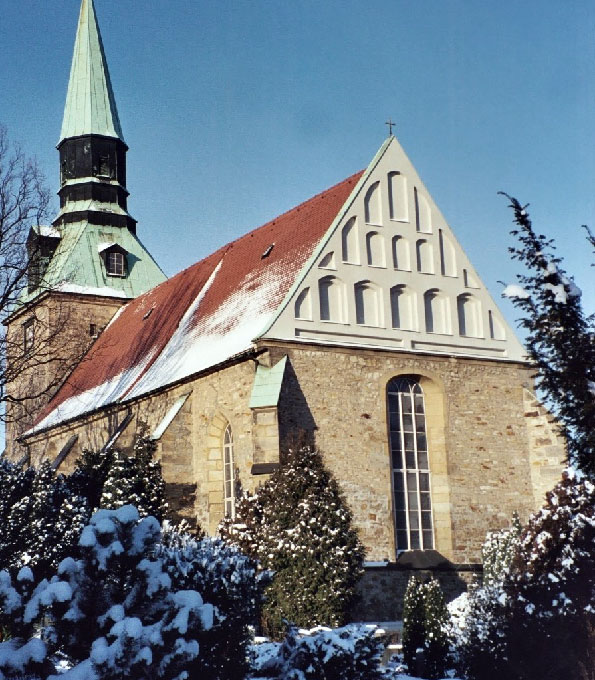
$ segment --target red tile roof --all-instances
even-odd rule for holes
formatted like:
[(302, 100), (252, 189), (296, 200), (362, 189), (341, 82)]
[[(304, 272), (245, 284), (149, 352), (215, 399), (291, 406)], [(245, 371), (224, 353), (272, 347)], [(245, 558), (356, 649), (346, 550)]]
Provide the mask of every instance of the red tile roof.
[[(225, 360), (239, 351), (248, 349), (259, 329), (251, 321), (273, 313), (282, 301), (304, 265), (335, 218), (361, 176), (360, 172), (225, 246), (211, 255), (127, 304), (115, 317), (62, 387), (36, 420), (35, 429), (42, 429), (130, 396), (138, 396)], [(201, 344), (203, 337), (210, 342)]]

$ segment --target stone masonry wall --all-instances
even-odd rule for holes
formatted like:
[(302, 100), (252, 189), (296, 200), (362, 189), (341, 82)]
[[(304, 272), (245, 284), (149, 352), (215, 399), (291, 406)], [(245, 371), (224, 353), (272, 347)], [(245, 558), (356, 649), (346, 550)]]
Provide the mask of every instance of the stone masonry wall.
[(262, 358), (274, 363), (287, 354), (289, 358), (277, 411), (268, 409), (261, 413), (250, 410), (249, 401), (255, 374), (255, 361), (246, 360), (130, 404), (123, 405), (29, 439), (32, 464), (55, 457), (74, 432), (79, 438), (60, 469), (67, 472), (82, 449), (103, 447), (130, 409), (133, 418), (115, 445), (129, 448), (143, 425), (152, 433), (179, 397), (190, 395), (159, 441), (158, 448), (172, 508), (178, 516), (197, 521), (205, 530), (213, 534), (223, 514), (223, 432), (231, 424), (237, 473), (243, 489), (253, 490), (265, 477), (251, 475), (253, 463), (275, 462), (275, 429), (281, 439), (299, 428), (314, 431), (326, 462), (342, 486), (367, 550), (367, 560), (395, 562), (395, 553), (385, 394), (387, 382), (398, 374), (418, 375), (425, 394), (431, 469), (436, 550), (453, 565), (479, 563), (481, 546), (487, 531), (507, 525), (514, 510), (524, 519), (536, 508), (535, 468), (544, 484), (560, 473), (561, 444), (552, 440), (547, 452), (537, 443), (536, 430), (545, 416), (527, 411), (523, 388), (530, 385), (529, 371), (523, 364), (287, 343), (273, 343)]
[[(35, 417), (55, 393), (62, 382), (95, 338), (90, 333), (91, 323), (100, 332), (126, 300), (91, 296), (48, 293), (38, 303), (31, 305), (11, 318), (6, 331), (12, 354), (9, 350), (9, 376), (11, 365), (19, 368), (17, 376), (6, 385), (7, 393), (16, 397), (36, 395), (18, 403), (7, 405), (6, 442), (6, 453), (11, 459), (18, 460), (25, 452), (15, 439), (30, 427)], [(35, 339), (32, 352), (27, 360), (23, 362), (23, 325), (33, 321)]]
[[(524, 520), (536, 507), (530, 456), (529, 432), (531, 417), (525, 415), (524, 386), (530, 384), (530, 371), (522, 364), (460, 358), (416, 355), (379, 351), (279, 343), (270, 348), (273, 361), (288, 354), (290, 379), (282, 389), (279, 410), (280, 429), (283, 434), (295, 427), (315, 429), (318, 443), (327, 463), (339, 480), (353, 511), (370, 560), (395, 560), (385, 394), (387, 382), (398, 374), (421, 375), (425, 394), (431, 467), (436, 549), (453, 563), (479, 563), (481, 546), (487, 531), (507, 525), (514, 510)], [(559, 457), (553, 452), (548, 460), (542, 460), (541, 472), (553, 478), (560, 473)], [(432, 431), (433, 419), (443, 418), (442, 432)]]

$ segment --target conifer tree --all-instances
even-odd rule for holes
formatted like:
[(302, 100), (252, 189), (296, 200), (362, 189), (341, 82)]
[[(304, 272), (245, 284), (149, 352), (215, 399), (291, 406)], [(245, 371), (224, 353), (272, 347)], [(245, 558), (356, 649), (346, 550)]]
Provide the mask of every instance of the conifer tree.
[(449, 617), (443, 593), (437, 580), (432, 579), (423, 586), (424, 622), (424, 642), (426, 673), (428, 678), (435, 680), (439, 678), (443, 678), (447, 669), (449, 646), (446, 629)]
[[(561, 267), (561, 259), (555, 256), (553, 241), (535, 232), (526, 209), (515, 199), (505, 194), (510, 201), (517, 227), (511, 233), (517, 237), (519, 245), (509, 249), (513, 258), (525, 265), (526, 273), (517, 276), (521, 286), (507, 286), (503, 292), (523, 314), (520, 324), (527, 332), (526, 344), (529, 354), (537, 369), (537, 387), (545, 394), (548, 406), (557, 417), (563, 429), (567, 442), (569, 462), (595, 480), (595, 316), (585, 316), (581, 303), (581, 291)], [(595, 247), (595, 237), (588, 231), (588, 242)]]
[(298, 439), (285, 449), (280, 468), (251, 496), (243, 496), (237, 503), (235, 520), (229, 520), (222, 525), (223, 536), (238, 544), (245, 553), (259, 560), (262, 566), (274, 572), (273, 582), (266, 590), (266, 603), (263, 609), (263, 628), (272, 637), (280, 637), (289, 622), (308, 628), (318, 625), (340, 626), (345, 622), (353, 602), (357, 583), (362, 573), (364, 549), (352, 524), (352, 514), (346, 504), (337, 482), (323, 464), (322, 456), (310, 440)]
[(522, 529), (518, 513), (514, 512), (512, 518), (510, 527), (502, 529), (498, 531), (488, 532), (486, 539), (482, 547), (483, 581), (484, 585), (501, 584), (510, 567), (518, 546), (519, 539)]
[(136, 507), (141, 517), (152, 516), (161, 521), (165, 514), (167, 507), (165, 499), (165, 486), (162, 476), (160, 463), (152, 459), (156, 448), (155, 442), (146, 437), (140, 436), (135, 443), (133, 454), (129, 455), (119, 450), (114, 450), (102, 490), (99, 507), (114, 509), (130, 504)]
[(414, 671), (416, 667), (417, 653), (417, 649), (423, 649), (425, 640), (425, 624), (424, 589), (423, 585), (415, 576), (411, 576), (405, 593), (403, 605), (403, 631), (402, 640), (404, 661), (407, 665), (410, 672)]

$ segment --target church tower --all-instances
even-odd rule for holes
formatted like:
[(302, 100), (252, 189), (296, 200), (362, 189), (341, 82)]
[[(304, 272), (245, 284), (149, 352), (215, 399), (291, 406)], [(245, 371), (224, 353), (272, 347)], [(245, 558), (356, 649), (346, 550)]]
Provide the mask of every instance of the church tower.
[(85, 351), (122, 305), (165, 280), (165, 276), (136, 235), (136, 220), (128, 213), (126, 179), (126, 156), (128, 149), (123, 136), (93, 0), (82, 0), (58, 149), (60, 160), (60, 208), (51, 226), (37, 226), (31, 229), (28, 240), (29, 262), (28, 283), (17, 308), (7, 321), (9, 377), (6, 435), (7, 452), (17, 458), (22, 457), (15, 439), (31, 425), (34, 416), (49, 400)]

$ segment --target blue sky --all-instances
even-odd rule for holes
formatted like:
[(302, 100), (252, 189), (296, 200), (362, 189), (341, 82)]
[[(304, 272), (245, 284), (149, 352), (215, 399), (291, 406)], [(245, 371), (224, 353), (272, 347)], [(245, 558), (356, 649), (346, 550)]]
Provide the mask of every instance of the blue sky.
[[(128, 145), (130, 211), (139, 222), (137, 233), (169, 276), (198, 260), (222, 244), (263, 223), (367, 165), (386, 136), (388, 116), (396, 122), (396, 134), (486, 284), (498, 299), (501, 280), (512, 281), (517, 267), (509, 259), (511, 215), (498, 191), (503, 189), (528, 203), (537, 228), (556, 239), (559, 253), (585, 293), (585, 308), (595, 312), (594, 258), (585, 243), (580, 224), (595, 225), (595, 3), (590, 1), (501, 0), (497, 3), (468, 0), (367, 1), (339, 0), (210, 0), (95, 0), (124, 134)], [(36, 155), (53, 190), (58, 189), (58, 142), (80, 0), (23, 0), (3, 4), (0, 28), (0, 119), (28, 153)], [(517, 316), (507, 301), (501, 307), (511, 321)]]

